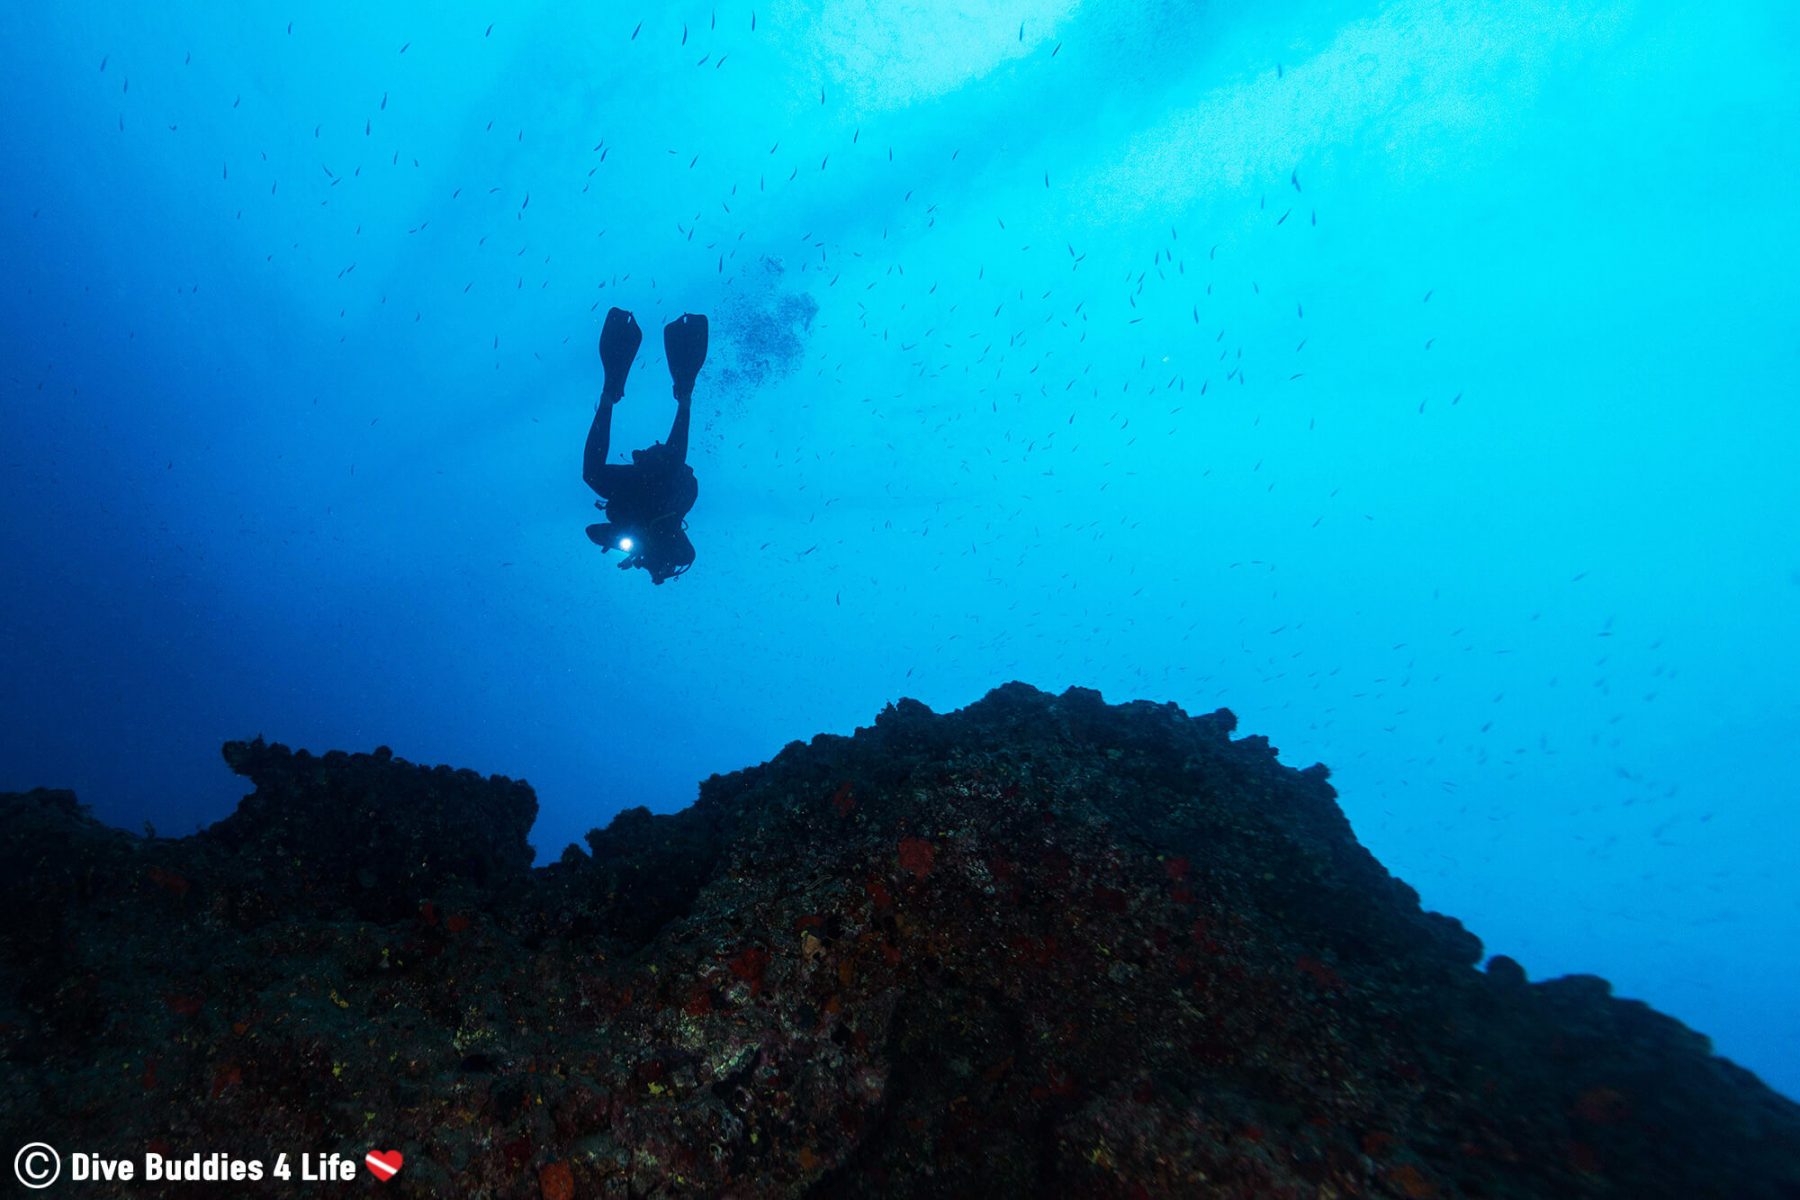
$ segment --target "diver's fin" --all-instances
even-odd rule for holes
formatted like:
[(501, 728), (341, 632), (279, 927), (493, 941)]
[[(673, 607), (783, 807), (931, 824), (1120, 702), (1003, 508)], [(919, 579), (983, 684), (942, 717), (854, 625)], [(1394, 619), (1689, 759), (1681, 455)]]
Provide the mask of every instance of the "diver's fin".
[(600, 523), (586, 526), (586, 533), (590, 541), (604, 550), (609, 551), (613, 548), (611, 533), (613, 528), (610, 524)]
[(615, 400), (622, 396), (629, 371), (642, 340), (642, 332), (631, 313), (615, 307), (610, 309), (604, 323), (599, 345), (605, 376), (603, 395)]
[(708, 323), (705, 315), (685, 314), (680, 318), (666, 325), (664, 335), (666, 356), (677, 397), (684, 398), (691, 393), (698, 373), (705, 361), (708, 343)]

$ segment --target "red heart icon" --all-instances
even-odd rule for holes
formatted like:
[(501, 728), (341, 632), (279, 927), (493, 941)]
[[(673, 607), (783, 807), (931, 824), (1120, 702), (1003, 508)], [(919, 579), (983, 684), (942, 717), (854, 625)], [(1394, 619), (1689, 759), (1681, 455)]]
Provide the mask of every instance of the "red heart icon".
[(399, 1150), (380, 1151), (370, 1150), (365, 1157), (365, 1163), (376, 1179), (384, 1182), (391, 1178), (401, 1170), (405, 1159)]

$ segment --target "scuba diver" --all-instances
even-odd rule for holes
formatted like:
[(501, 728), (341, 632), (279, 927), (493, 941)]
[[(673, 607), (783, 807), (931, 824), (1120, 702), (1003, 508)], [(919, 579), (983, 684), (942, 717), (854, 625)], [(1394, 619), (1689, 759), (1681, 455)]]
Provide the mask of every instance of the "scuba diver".
[(688, 570), (696, 553), (686, 534), (684, 518), (697, 499), (697, 480), (685, 460), (689, 443), (690, 403), (695, 379), (705, 360), (709, 327), (704, 315), (686, 314), (664, 327), (664, 342), (678, 408), (667, 441), (632, 453), (632, 464), (607, 464), (613, 407), (623, 395), (626, 379), (643, 335), (632, 314), (615, 307), (607, 314), (598, 346), (605, 374), (602, 395), (585, 443), (583, 479), (601, 498), (595, 505), (606, 513), (608, 522), (586, 526), (587, 537), (604, 551), (619, 550), (624, 556), (619, 569), (646, 569), (656, 586)]

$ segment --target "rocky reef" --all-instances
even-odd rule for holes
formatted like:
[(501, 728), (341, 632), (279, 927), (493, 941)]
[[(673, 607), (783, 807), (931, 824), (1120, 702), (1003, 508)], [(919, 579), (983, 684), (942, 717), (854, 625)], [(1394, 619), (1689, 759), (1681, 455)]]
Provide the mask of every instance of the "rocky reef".
[(1533, 982), (1449, 918), (1431, 913), (1357, 843), (1321, 767), (1289, 769), (1262, 737), (1232, 738), (1235, 718), (1008, 685), (947, 716), (903, 700), (854, 735), (791, 744), (768, 764), (707, 780), (694, 807), (665, 817), (634, 809), (536, 870), (526, 841), (537, 803), (526, 784), (371, 754), (311, 754), (261, 742), (227, 744), (226, 761), (256, 786), (232, 817), (186, 839), (141, 837), (100, 826), (64, 791), (0, 795), (0, 1124), (7, 1156), (28, 1140), (139, 1165), (135, 1182), (77, 1184), (78, 1195), (185, 1195), (194, 1183), (145, 1182), (143, 1163), (219, 1155), (294, 1174), (334, 1153), (366, 1175), (371, 1151), (400, 1168), (383, 1186), (401, 1195), (523, 1197), (1683, 1197), (1800, 1197), (1800, 1109), (1711, 1051), (1705, 1038), (1588, 976)]

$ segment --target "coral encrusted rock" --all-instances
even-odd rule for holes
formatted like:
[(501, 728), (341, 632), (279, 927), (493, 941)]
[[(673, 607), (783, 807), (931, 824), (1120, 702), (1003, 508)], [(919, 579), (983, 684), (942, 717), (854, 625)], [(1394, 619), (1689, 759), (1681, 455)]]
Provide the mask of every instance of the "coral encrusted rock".
[(96, 824), (66, 791), (0, 796), (0, 1132), (137, 1163), (136, 1182), (83, 1184), (93, 1195), (189, 1195), (193, 1183), (143, 1181), (147, 1156), (202, 1171), (206, 1154), (299, 1175), (335, 1153), (366, 1175), (370, 1152), (402, 1156), (385, 1192), (442, 1197), (1596, 1197), (1800, 1197), (1800, 1109), (1711, 1051), (1707, 1039), (1588, 975), (1533, 982), (1448, 917), (1430, 913), (1356, 841), (1322, 767), (1290, 769), (1262, 737), (1232, 738), (1236, 718), (1010, 684), (950, 715), (902, 700), (854, 735), (791, 744), (767, 764), (704, 781), (697, 804), (672, 816), (631, 809), (543, 868), (529, 866), (535, 798), (525, 784), (373, 755), (309, 755), (260, 742), (229, 744), (226, 759), (257, 786), (231, 818), (187, 839), (140, 838)]

